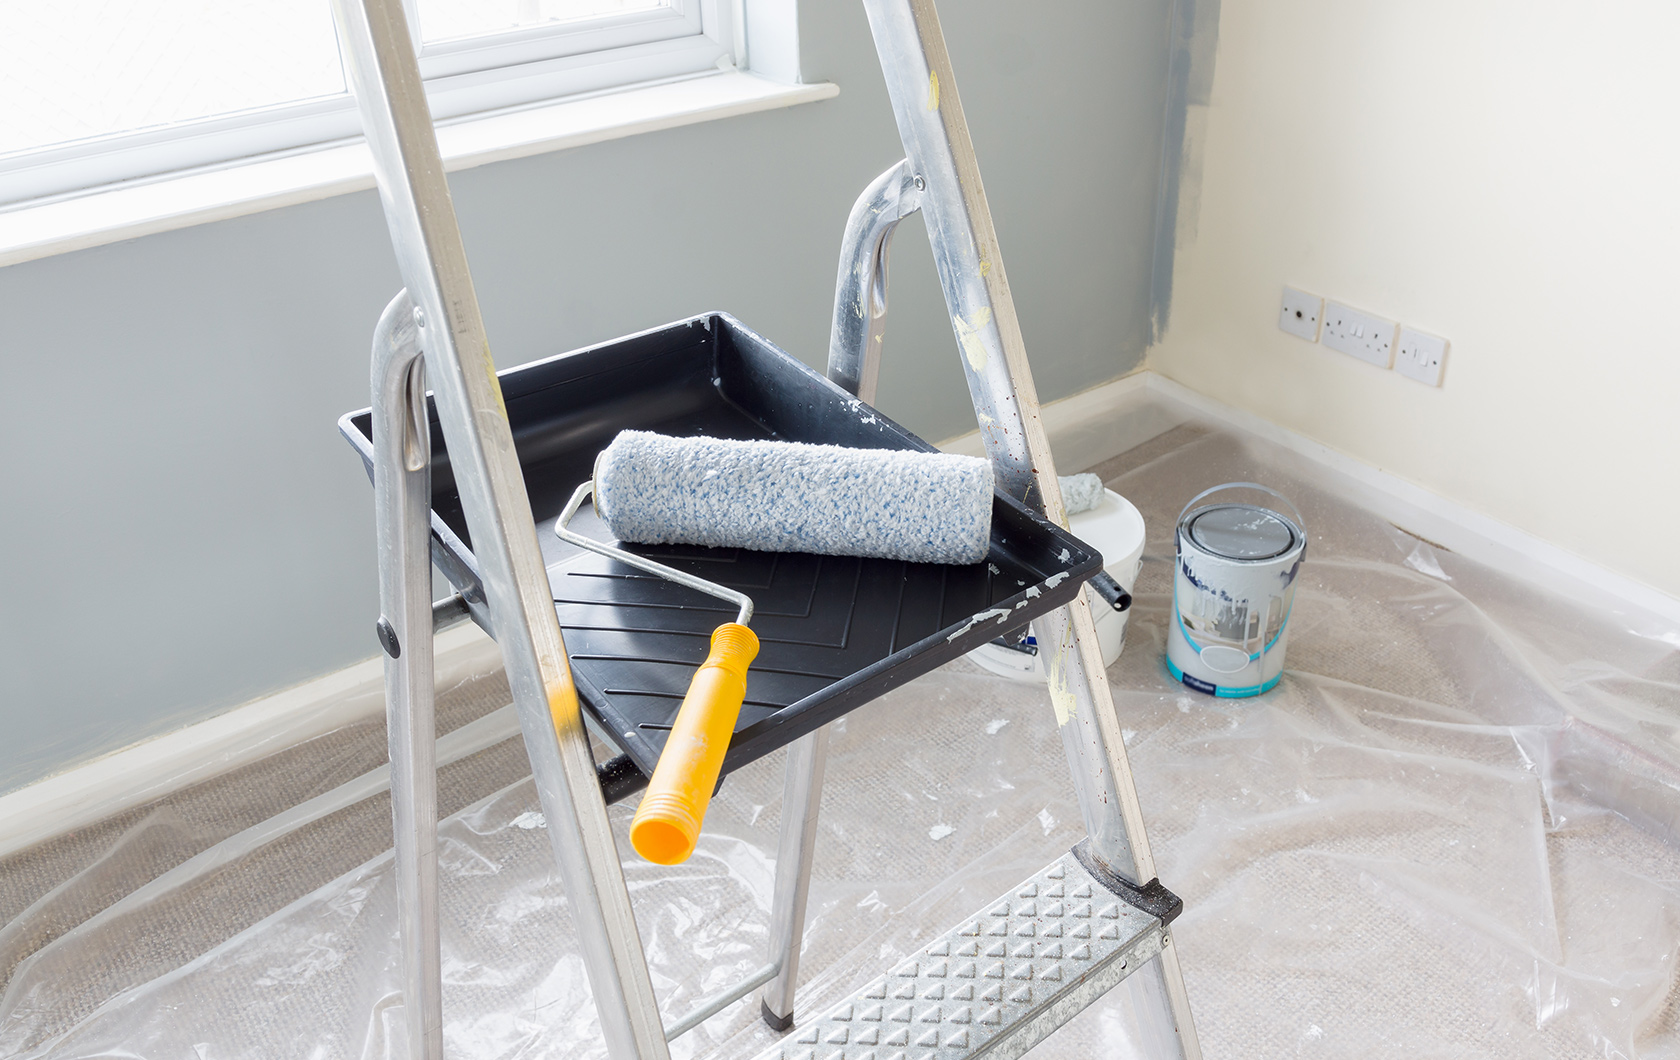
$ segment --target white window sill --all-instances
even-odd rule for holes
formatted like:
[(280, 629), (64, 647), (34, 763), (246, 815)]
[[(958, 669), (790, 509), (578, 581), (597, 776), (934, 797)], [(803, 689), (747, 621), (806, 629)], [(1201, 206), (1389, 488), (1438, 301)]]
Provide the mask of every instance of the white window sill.
[[(371, 156), (364, 142), (354, 142), (172, 177), (0, 212), (0, 266), (366, 189), (374, 186)], [(447, 170), (455, 170), (721, 118), (827, 99), (839, 93), (832, 83), (789, 85), (734, 70), (666, 83), (625, 89), (441, 125), (437, 134)]]

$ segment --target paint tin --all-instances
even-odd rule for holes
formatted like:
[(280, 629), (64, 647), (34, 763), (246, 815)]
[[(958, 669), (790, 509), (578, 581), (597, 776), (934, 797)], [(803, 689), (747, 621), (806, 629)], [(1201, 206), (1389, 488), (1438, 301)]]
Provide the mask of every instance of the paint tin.
[[(1221, 698), (1255, 697), (1275, 686), (1281, 677), (1297, 576), (1305, 555), (1306, 533), (1299, 511), (1279, 492), (1255, 483), (1228, 483), (1199, 493), (1182, 511), (1177, 525), (1173, 609), (1167, 639), (1167, 665), (1173, 676), (1189, 688)], [(1258, 491), (1273, 497), (1287, 513), (1259, 505), (1226, 501), (1196, 505), (1216, 495), (1239, 490)]]

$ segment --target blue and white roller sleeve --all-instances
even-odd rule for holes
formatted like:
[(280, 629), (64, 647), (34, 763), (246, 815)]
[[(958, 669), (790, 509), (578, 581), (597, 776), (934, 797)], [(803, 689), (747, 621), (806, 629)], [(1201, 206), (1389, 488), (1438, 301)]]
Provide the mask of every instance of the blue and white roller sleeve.
[(1093, 473), (1084, 473), (1075, 475), (1058, 477), (1063, 499), (1065, 514), (1069, 516), (1091, 510), (1097, 507), (1105, 495), (1105, 488), (1099, 476)]
[(947, 454), (782, 442), (670, 437), (643, 431), (622, 431), (597, 458), (593, 492), (597, 511), (619, 541), (653, 544), (675, 543), (955, 564), (981, 563), (988, 554), (993, 485), (991, 465), (983, 459)]

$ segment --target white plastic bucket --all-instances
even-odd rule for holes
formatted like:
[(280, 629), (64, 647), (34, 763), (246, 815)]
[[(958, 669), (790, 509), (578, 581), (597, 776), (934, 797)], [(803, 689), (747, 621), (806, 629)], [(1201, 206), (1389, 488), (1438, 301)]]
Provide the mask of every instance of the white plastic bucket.
[[(1134, 587), (1145, 542), (1145, 525), (1140, 512), (1121, 495), (1106, 489), (1103, 497), (1094, 508), (1069, 516), (1069, 529), (1078, 538), (1095, 548), (1104, 558), (1104, 569), (1129, 595)], [(1044, 671), (1036, 654), (996, 644), (986, 644), (969, 652), (969, 658), (989, 671), (1025, 682), (1045, 683)], [(1117, 611), (1087, 586), (1104, 665), (1112, 665), (1121, 653), (1129, 611)], [(1022, 642), (1036, 648), (1036, 642)]]
[[(1281, 678), (1297, 576), (1305, 555), (1306, 533), (1300, 511), (1277, 491), (1255, 483), (1227, 483), (1202, 492), (1186, 505), (1177, 523), (1173, 606), (1167, 637), (1167, 665), (1174, 678), (1193, 690), (1224, 698), (1252, 697), (1273, 688)], [(1287, 513), (1253, 504), (1223, 502), (1195, 506), (1214, 495), (1237, 490), (1260, 491), (1281, 502)]]

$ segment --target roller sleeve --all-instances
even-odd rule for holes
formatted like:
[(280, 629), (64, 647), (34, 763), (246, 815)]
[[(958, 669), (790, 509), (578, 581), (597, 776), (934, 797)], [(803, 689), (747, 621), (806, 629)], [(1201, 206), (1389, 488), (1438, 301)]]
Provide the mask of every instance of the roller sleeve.
[(623, 431), (595, 463), (595, 507), (619, 541), (653, 544), (683, 544), (970, 565), (984, 561), (989, 551), (993, 485), (991, 464), (980, 458), (902, 449), (863, 449), (773, 441), (745, 441), (699, 437), (675, 438), (642, 431)]

